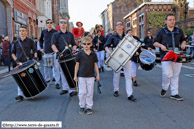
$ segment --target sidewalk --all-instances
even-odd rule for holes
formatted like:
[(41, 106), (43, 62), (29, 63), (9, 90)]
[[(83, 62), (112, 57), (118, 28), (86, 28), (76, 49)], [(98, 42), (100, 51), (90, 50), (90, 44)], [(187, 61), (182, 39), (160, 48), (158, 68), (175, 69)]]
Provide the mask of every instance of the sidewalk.
[(0, 78), (4, 77), (9, 74), (8, 67), (9, 66), (0, 66)]

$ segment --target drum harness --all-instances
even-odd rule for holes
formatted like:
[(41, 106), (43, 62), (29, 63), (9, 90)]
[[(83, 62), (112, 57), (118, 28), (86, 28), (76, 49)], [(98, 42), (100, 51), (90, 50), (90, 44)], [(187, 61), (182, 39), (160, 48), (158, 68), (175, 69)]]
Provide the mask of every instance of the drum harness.
[[(65, 53), (66, 49), (68, 49), (70, 53), (71, 57), (73, 57), (72, 50), (70, 44), (68, 47), (68, 44), (63, 35), (61, 35), (61, 37), (64, 42), (66, 46), (62, 52), (61, 51), (60, 56), (64, 51)], [(76, 89), (78, 93), (78, 85), (76, 81)], [(70, 71), (68, 70), (69, 75), (70, 73)], [(66, 63), (65, 66), (67, 67)], [(70, 79), (73, 80), (73, 78)]]

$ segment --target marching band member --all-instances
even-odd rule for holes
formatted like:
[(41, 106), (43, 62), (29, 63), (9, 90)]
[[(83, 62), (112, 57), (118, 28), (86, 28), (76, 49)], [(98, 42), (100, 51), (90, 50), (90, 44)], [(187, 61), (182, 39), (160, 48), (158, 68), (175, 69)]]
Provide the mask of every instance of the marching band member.
[[(41, 49), (39, 50), (43, 53), (48, 54), (52, 54), (53, 51), (51, 47), (51, 41), (52, 35), (56, 32), (58, 31), (52, 28), (52, 21), (51, 19), (47, 19), (46, 22), (47, 29), (44, 29), (42, 32), (39, 40), (40, 46)], [(60, 85), (59, 87), (60, 81), (60, 75), (59, 66), (57, 62), (56, 64), (56, 58), (55, 57), (53, 63), (54, 63), (53, 67), (50, 67), (44, 66), (44, 73), (46, 82), (49, 83), (50, 81), (50, 68), (52, 69), (53, 73), (53, 80), (55, 80), (56, 89), (60, 89)]]
[(101, 30), (99, 30), (101, 29), (97, 30), (97, 36), (94, 37), (93, 41), (92, 41), (94, 46), (95, 46), (94, 50), (96, 51), (98, 59), (98, 64), (99, 72), (102, 72), (100, 71), (104, 72), (104, 66), (103, 68), (104, 61), (104, 57), (105, 51), (104, 53), (104, 48), (103, 48), (105, 43), (105, 39), (104, 36), (101, 35)]
[(84, 35), (85, 31), (83, 27), (82, 28), (83, 24), (83, 23), (79, 21), (77, 22), (76, 23), (76, 24), (79, 30), (80, 28), (81, 32), (81, 37)]
[(96, 81), (99, 81), (99, 74), (97, 62), (98, 62), (97, 56), (94, 51), (93, 53), (90, 49), (90, 48), (92, 45), (92, 39), (89, 37), (84, 37), (82, 41), (82, 46), (84, 50), (80, 51), (76, 56), (76, 61), (75, 70), (74, 79), (77, 83), (78, 80), (79, 90), (79, 103), (80, 109), (79, 113), (82, 114), (85, 112), (85, 107), (86, 109), (86, 113), (89, 115), (93, 113), (92, 111), (93, 103), (94, 82), (95, 81), (94, 72), (94, 68), (95, 70), (97, 75), (96, 77)]
[[(139, 56), (141, 52), (141, 48), (139, 48), (136, 52), (131, 59), (132, 63), (132, 72), (131, 70), (132, 76), (131, 74), (132, 78), (133, 86), (138, 86), (136, 79), (136, 75), (138, 68), (140, 64), (139, 61), (140, 61)], [(134, 36), (132, 30), (128, 30), (127, 33), (132, 36), (133, 36), (133, 38), (140, 42), (141, 42), (139, 38), (136, 36)]]
[(145, 48), (149, 50), (155, 49), (155, 47), (153, 45), (153, 39), (152, 35), (150, 31), (148, 31), (147, 34), (148, 35), (144, 38)]
[[(34, 60), (37, 60), (37, 51), (36, 46), (33, 40), (29, 38), (27, 38), (27, 31), (26, 27), (22, 26), (21, 26), (19, 30), (19, 33), (20, 37), (15, 43), (13, 47), (12, 53), (12, 57), (13, 59), (17, 64), (18, 66), (21, 63), (25, 62), (32, 59), (31, 50), (33, 50), (34, 56)], [(17, 90), (18, 88), (18, 95), (15, 99), (19, 101), (22, 101), (23, 99), (23, 94), (20, 88), (18, 86)], [(23, 47), (23, 50), (22, 49), (21, 47)], [(24, 53), (23, 51), (24, 50)]]
[[(60, 31), (57, 32), (53, 34), (52, 38), (51, 43), (52, 46), (51, 46), (53, 50), (56, 54), (56, 59), (57, 59), (56, 61), (58, 64), (59, 65), (58, 61), (59, 57), (63, 56), (64, 53), (61, 54), (61, 53), (65, 48), (66, 47), (67, 47), (64, 41), (62, 40), (65, 39), (67, 43), (73, 47), (73, 51), (76, 51), (76, 46), (73, 34), (66, 29), (67, 27), (67, 20), (64, 18), (63, 17), (60, 21)], [(74, 91), (70, 89), (70, 88), (65, 77), (61, 67), (60, 68), (60, 73), (62, 81), (62, 92), (59, 94), (61, 95), (65, 94), (69, 92), (71, 97), (72, 96), (73, 96), (77, 94), (78, 93)]]
[[(165, 18), (165, 20), (166, 26), (160, 29), (157, 33), (154, 39), (154, 46), (160, 48), (160, 52), (161, 58), (162, 60), (163, 58), (167, 52), (167, 49), (170, 49), (170, 46), (173, 51), (181, 45), (181, 49), (185, 49), (185, 47), (186, 41), (182, 30), (177, 27), (175, 27), (175, 16), (172, 14), (167, 14)], [(165, 97), (167, 91), (170, 85), (171, 91), (171, 99), (179, 100), (179, 101), (183, 100), (183, 97), (179, 96), (178, 87), (179, 87), (178, 83), (179, 79), (179, 75), (181, 71), (181, 69), (182, 63), (177, 63), (170, 61), (163, 61), (161, 62), (162, 70), (162, 84), (161, 97)]]
[[(123, 22), (121, 21), (117, 21), (116, 24), (116, 33), (111, 36), (105, 44), (104, 46), (106, 51), (110, 56), (111, 52), (108, 48), (112, 44), (113, 44), (113, 48), (115, 48), (124, 37), (125, 36)], [(133, 92), (132, 88), (131, 71), (131, 61), (128, 61), (124, 67), (123, 66), (125, 76), (126, 90), (128, 96), (128, 100), (135, 101), (136, 101), (136, 100), (132, 94)], [(119, 96), (119, 86), (120, 72), (116, 73), (115, 71), (113, 74), (113, 80), (114, 92), (114, 96), (117, 97)]]

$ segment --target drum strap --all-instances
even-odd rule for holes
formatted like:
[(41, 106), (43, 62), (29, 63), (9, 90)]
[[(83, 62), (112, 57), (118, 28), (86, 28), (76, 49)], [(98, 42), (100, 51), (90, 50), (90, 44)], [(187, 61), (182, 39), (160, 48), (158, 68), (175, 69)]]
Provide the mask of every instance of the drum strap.
[[(71, 50), (71, 49), (68, 45), (67, 41), (65, 40), (64, 35), (61, 35), (61, 37), (63, 40), (65, 44), (68, 48), (69, 52), (70, 52), (71, 56), (73, 56)], [(64, 50), (60, 53), (63, 53), (66, 49), (64, 47)]]
[(175, 43), (174, 36), (174, 32), (171, 32), (172, 39), (173, 51), (175, 50)]
[(22, 45), (20, 41), (18, 39), (18, 42), (25, 56), (28, 62), (29, 58), (26, 54)]

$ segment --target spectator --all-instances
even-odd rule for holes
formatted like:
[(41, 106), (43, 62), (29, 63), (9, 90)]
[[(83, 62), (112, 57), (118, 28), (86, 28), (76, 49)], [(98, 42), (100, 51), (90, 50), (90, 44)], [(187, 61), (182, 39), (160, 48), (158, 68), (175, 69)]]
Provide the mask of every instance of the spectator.
[(188, 40), (189, 42), (192, 47), (190, 47), (190, 51), (189, 55), (193, 55), (194, 43), (194, 33), (193, 31), (193, 35), (190, 36)]
[(7, 35), (4, 39), (2, 46), (2, 52), (4, 64), (6, 67), (8, 64), (8, 58), (10, 51), (11, 47), (10, 40), (8, 36)]
[(150, 31), (149, 32), (148, 30), (147, 35), (144, 39), (145, 47), (146, 49), (151, 50), (155, 48), (153, 45), (153, 39), (152, 35)]

